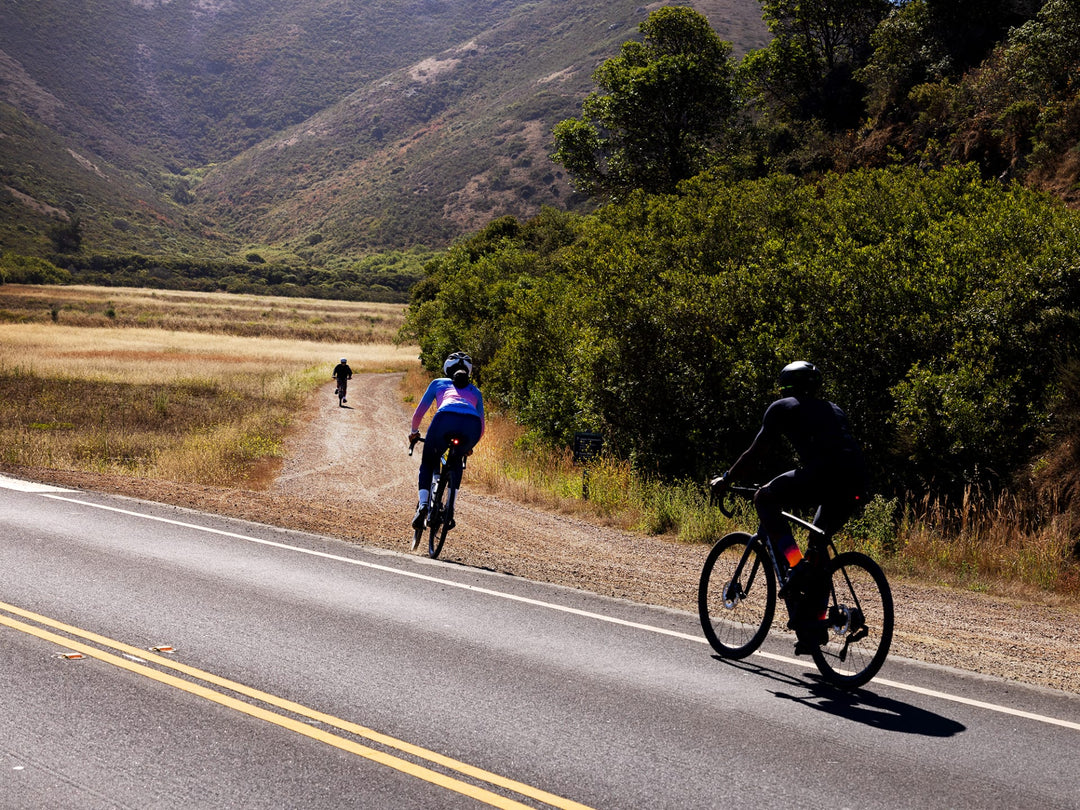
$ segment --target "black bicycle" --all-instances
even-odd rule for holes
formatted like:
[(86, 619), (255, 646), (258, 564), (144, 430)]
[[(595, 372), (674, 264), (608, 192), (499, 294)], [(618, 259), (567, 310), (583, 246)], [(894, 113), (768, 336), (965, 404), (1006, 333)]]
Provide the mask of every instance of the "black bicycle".
[[(433, 476), (431, 494), (424, 524), (415, 530), (412, 545), (413, 552), (418, 549), (426, 530), (428, 534), (428, 556), (435, 559), (442, 549), (448, 532), (455, 527), (454, 508), (456, 497), (456, 490), (452, 489), (447, 497), (448, 483), (453, 469), (460, 463), (460, 467), (463, 471), (466, 465), (467, 455), (462, 446), (463, 437), (456, 434), (448, 434), (449, 446), (440, 458), (439, 465)], [(418, 437), (410, 443), (409, 455), (412, 455), (416, 442), (425, 442), (424, 438)]]
[(337, 383), (337, 387), (335, 389), (335, 394), (339, 401), (339, 407), (343, 407), (344, 402), (346, 401), (347, 385), (346, 378), (340, 378)]
[[(810, 522), (785, 512), (783, 517), (808, 532), (808, 543), (816, 546), (815, 552), (824, 561), (820, 568), (821, 588), (828, 587), (827, 642), (811, 646), (811, 657), (826, 681), (841, 688), (856, 688), (870, 681), (884, 664), (893, 638), (894, 607), (890, 588), (882, 568), (868, 556), (855, 550), (838, 553), (831, 536)], [(788, 583), (789, 571), (779, 565), (771, 546), (760, 530), (756, 533), (733, 532), (718, 540), (707, 556), (700, 577), (698, 597), (699, 616), (704, 633), (713, 649), (724, 658), (742, 659), (759, 649), (772, 626), (779, 593)], [(751, 499), (756, 488), (734, 487), (729, 492)], [(733, 511), (722, 502), (719, 508), (730, 518)]]

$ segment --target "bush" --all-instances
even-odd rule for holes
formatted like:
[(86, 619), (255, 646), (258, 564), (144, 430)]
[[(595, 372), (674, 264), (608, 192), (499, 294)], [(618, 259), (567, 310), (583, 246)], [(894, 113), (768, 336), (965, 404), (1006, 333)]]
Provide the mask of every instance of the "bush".
[(68, 284), (72, 282), (71, 274), (66, 270), (57, 267), (46, 260), (35, 257), (27, 257), (9, 253), (0, 257), (0, 283), (33, 284)]
[[(1046, 420), (1059, 365), (1080, 343), (1080, 235), (1076, 215), (1041, 194), (981, 179), (973, 166), (935, 171), (912, 168), (860, 171), (808, 183), (784, 176), (737, 182), (705, 174), (683, 185), (679, 196), (636, 195), (581, 219), (546, 212), (532, 221), (498, 220), (427, 265), (426, 278), (414, 289), (406, 333), (419, 339), (426, 367), (436, 369), (449, 350), (466, 350), (479, 362), (486, 395), (510, 409), (541, 439), (564, 446), (576, 429), (603, 432), (606, 449), (643, 472), (697, 480), (732, 461), (756, 431), (781, 367), (795, 358), (812, 359), (826, 373), (828, 396), (845, 408), (872, 462), (879, 488), (896, 495), (911, 491), (962, 492), (966, 486), (1007, 486), (1032, 455)], [(791, 461), (777, 457), (768, 470)]]

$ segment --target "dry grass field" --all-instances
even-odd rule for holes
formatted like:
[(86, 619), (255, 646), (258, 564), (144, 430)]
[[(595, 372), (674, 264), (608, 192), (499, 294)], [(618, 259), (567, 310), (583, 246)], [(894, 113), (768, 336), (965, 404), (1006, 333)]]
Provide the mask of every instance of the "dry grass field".
[(392, 343), (401, 323), (405, 307), (401, 305), (231, 294), (78, 286), (2, 285), (0, 289), (0, 323), (46, 323), (82, 327), (136, 327), (178, 331), (303, 340), (321, 343)]
[(401, 370), (416, 364), (417, 348), (396, 346), (391, 341), (401, 323), (403, 308), (393, 305), (81, 287), (9, 286), (0, 289), (0, 461), (13, 465), (123, 474), (222, 486), (257, 486), (272, 473), (281, 454), (281, 441), (300, 403), (315, 387), (328, 381), (332, 367), (344, 355), (355, 372)]

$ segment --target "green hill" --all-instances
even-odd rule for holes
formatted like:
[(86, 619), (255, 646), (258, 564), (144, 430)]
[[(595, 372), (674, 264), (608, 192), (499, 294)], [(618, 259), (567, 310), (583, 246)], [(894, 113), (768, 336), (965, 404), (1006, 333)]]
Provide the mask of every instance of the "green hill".
[[(257, 247), (268, 256), (317, 265), (385, 249), (444, 244), (502, 214), (529, 216), (545, 205), (581, 207), (560, 170), (549, 161), (551, 127), (579, 110), (594, 66), (617, 51), (653, 7), (628, 2), (488, 0), (350, 3), (321, 0), (247, 0), (7, 0), (0, 16), (0, 248), (47, 255), (49, 229), (66, 217), (80, 217), (84, 252), (237, 256)], [(741, 54), (768, 39), (756, 0), (708, 0), (696, 4)]]

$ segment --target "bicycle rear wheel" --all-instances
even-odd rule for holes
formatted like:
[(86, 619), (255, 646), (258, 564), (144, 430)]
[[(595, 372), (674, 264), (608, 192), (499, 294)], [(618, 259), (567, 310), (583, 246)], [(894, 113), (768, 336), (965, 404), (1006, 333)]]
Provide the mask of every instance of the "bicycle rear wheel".
[(759, 540), (744, 532), (735, 532), (725, 536), (715, 544), (706, 559), (700, 576), (698, 599), (699, 616), (705, 636), (715, 651), (726, 658), (741, 659), (753, 653), (763, 642), (769, 630), (776, 608), (776, 587), (775, 574), (768, 555)]
[(812, 652), (813, 660), (827, 682), (843, 688), (854, 688), (864, 685), (876, 675), (884, 663), (890, 647), (894, 629), (894, 607), (890, 587), (880, 566), (866, 555), (858, 552), (844, 552), (832, 559), (826, 569), (832, 582), (828, 618), (828, 642)]

